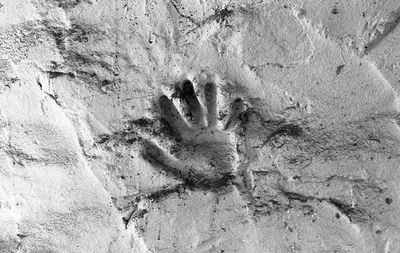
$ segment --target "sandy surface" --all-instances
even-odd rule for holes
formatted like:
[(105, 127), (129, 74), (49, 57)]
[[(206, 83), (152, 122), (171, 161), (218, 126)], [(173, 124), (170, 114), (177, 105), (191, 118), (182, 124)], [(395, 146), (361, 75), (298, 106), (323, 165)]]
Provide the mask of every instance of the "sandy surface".
[(400, 89), (400, 4), (398, 0), (310, 1), (242, 1), (62, 0), (0, 0), (0, 252), (219, 252), (305, 252), (400, 253), (400, 135), (399, 126), (400, 102), (398, 96)]

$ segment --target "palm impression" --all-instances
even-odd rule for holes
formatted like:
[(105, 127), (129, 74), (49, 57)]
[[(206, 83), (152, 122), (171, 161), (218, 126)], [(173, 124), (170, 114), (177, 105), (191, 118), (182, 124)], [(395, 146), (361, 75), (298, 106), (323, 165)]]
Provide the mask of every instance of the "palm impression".
[(179, 137), (169, 152), (160, 147), (152, 141), (148, 140), (143, 140), (143, 155), (148, 161), (158, 164), (164, 171), (168, 172), (188, 186), (203, 188), (217, 188), (229, 184), (234, 181), (237, 175), (237, 169), (239, 165), (239, 157), (237, 151), (237, 140), (235, 134), (232, 130), (235, 126), (241, 114), (245, 109), (245, 104), (242, 98), (238, 98), (232, 103), (230, 116), (224, 127), (220, 127), (218, 122), (217, 95), (217, 85), (213, 82), (209, 82), (204, 85), (205, 109), (203, 107), (195, 93), (192, 82), (185, 80), (178, 89), (181, 100), (181, 104), (186, 114), (182, 115), (175, 106), (171, 99), (164, 95), (160, 97), (158, 101), (161, 112), (161, 117), (172, 127), (172, 132)]

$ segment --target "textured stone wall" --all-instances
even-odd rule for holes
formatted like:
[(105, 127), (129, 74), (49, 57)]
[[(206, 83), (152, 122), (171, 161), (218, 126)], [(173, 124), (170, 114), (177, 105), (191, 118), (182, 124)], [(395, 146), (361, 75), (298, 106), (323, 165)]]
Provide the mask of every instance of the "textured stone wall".
[(226, 252), (352, 252), (379, 253), (400, 252), (400, 134), (399, 130), (400, 54), (400, 0), (357, 0), (351, 1), (285, 0), (233, 1), (217, 0), (0, 0), (0, 252)]

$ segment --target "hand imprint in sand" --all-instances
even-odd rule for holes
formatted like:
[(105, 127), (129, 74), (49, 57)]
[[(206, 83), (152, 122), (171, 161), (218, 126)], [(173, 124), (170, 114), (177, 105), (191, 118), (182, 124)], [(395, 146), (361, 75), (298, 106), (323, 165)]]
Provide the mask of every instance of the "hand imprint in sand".
[(187, 110), (186, 120), (179, 112), (173, 103), (171, 99), (164, 95), (159, 98), (159, 105), (161, 109), (162, 118), (166, 120), (173, 130), (179, 139), (171, 149), (170, 153), (166, 151), (150, 140), (144, 140), (144, 146), (143, 155), (148, 161), (158, 164), (165, 171), (170, 173), (177, 178), (183, 181), (186, 185), (198, 188), (211, 189), (216, 189), (234, 182), (237, 175), (237, 169), (239, 161), (237, 150), (236, 136), (232, 130), (235, 126), (241, 114), (245, 108), (244, 102), (241, 98), (237, 98), (232, 104), (230, 117), (224, 127), (219, 127), (217, 116), (217, 88), (214, 82), (205, 83), (204, 89), (206, 112), (203, 112), (203, 108), (195, 93), (192, 83), (187, 80), (182, 83), (180, 92), (184, 106)]

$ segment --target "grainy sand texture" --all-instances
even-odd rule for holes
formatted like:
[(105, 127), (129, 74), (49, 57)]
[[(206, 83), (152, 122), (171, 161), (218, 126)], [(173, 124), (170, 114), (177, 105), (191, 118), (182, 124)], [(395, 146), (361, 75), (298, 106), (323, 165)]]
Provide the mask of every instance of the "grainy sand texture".
[(126, 253), (396, 253), (400, 252), (400, 56), (400, 0), (209, 0), (0, 0), (0, 253), (29, 252)]

